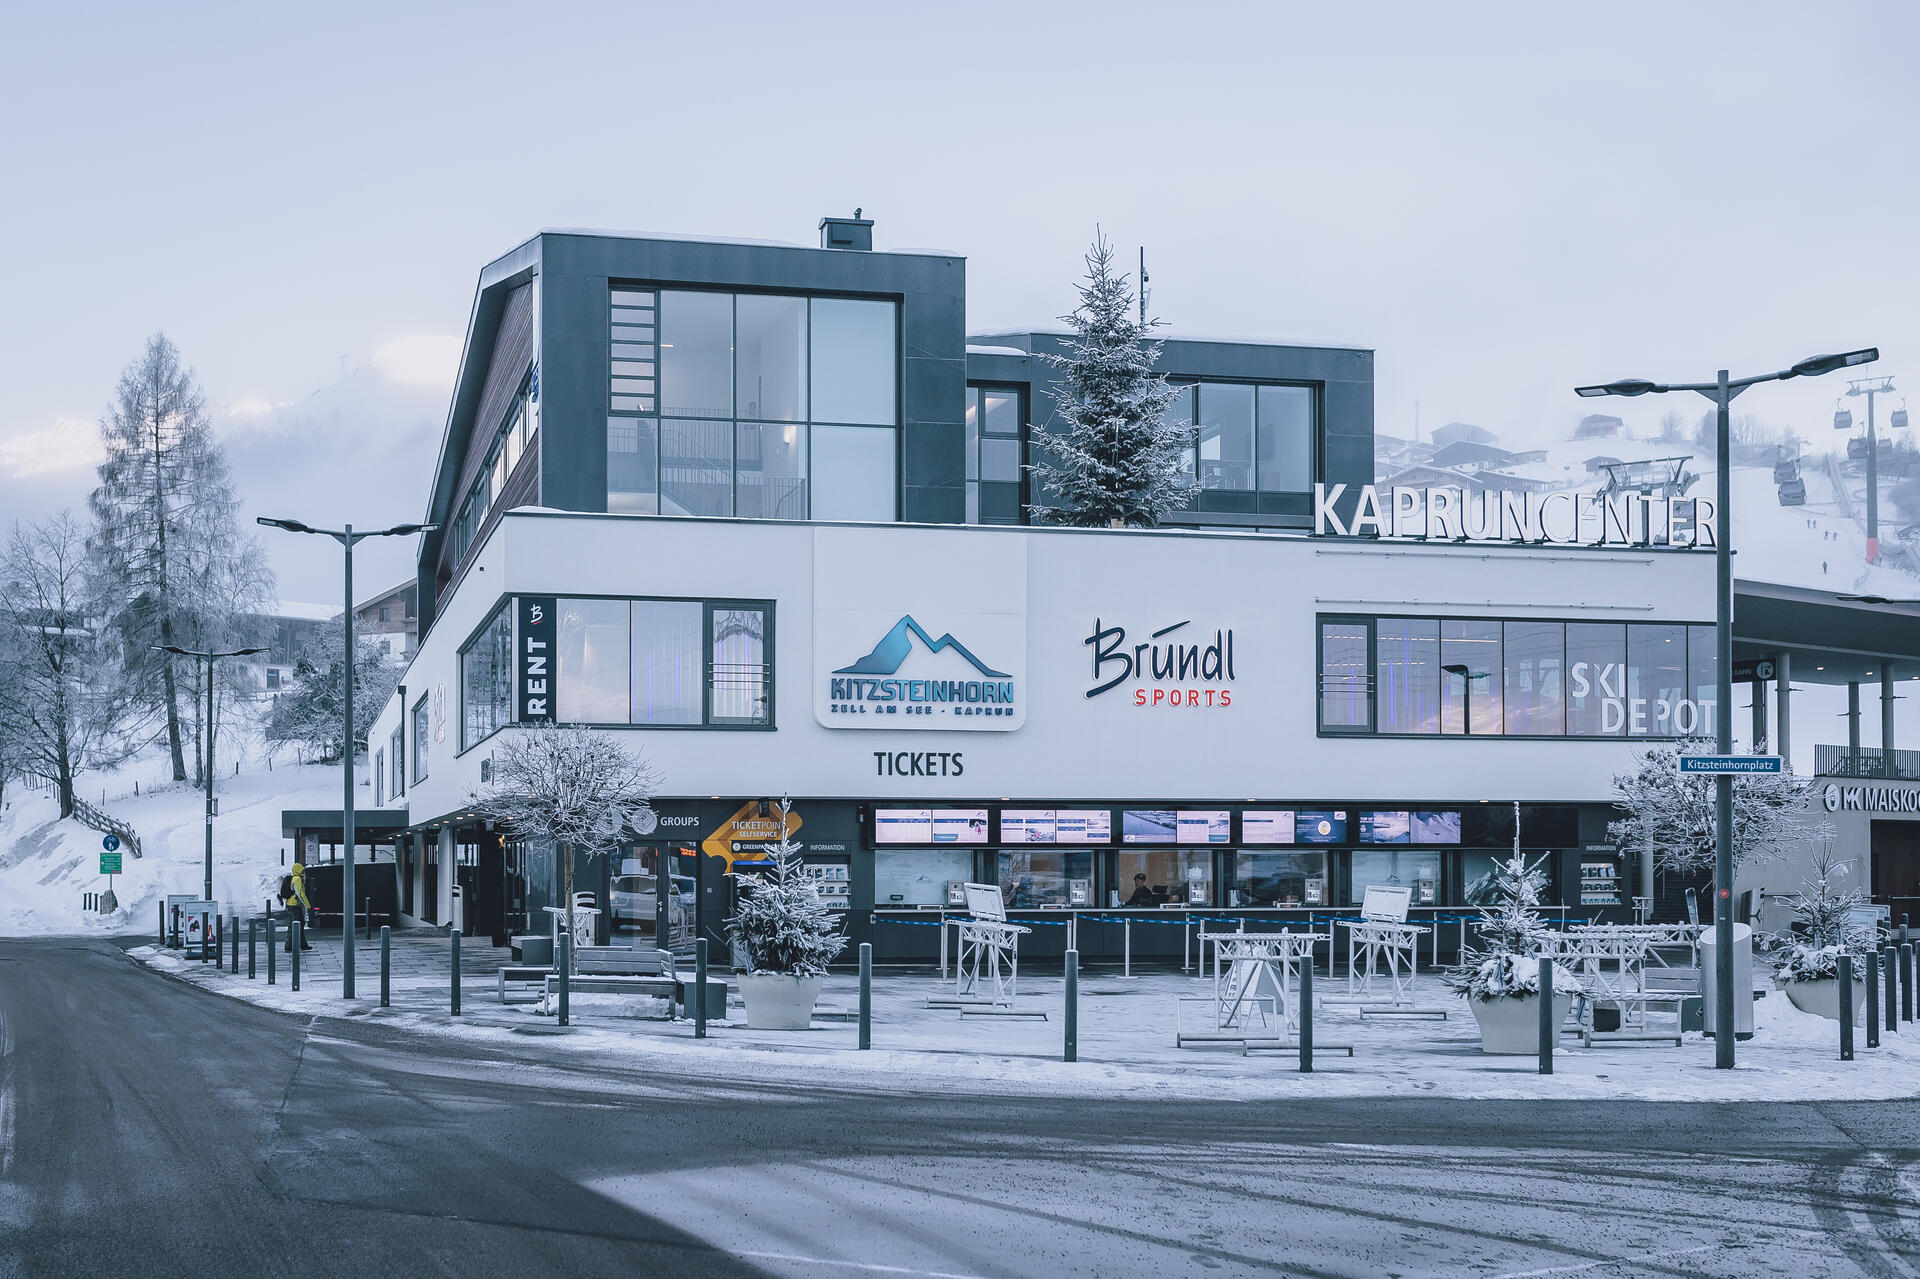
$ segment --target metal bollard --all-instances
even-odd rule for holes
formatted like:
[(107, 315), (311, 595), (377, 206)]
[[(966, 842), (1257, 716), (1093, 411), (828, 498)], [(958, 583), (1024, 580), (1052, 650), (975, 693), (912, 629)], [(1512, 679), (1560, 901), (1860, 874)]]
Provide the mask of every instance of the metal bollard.
[[(1313, 965), (1311, 953), (1302, 957), (1299, 972), (1299, 1028), (1298, 1035), (1299, 1073), (1310, 1073), (1314, 1070), (1313, 1059), (1314, 1038), (1313, 1031)], [(1332, 961), (1330, 955), (1330, 975)]]
[(172, 922), (172, 935), (171, 947), (175, 949), (181, 949), (180, 928), (180, 910), (177, 905), (171, 908)]
[(1063, 1060), (1067, 1062), (1077, 1062), (1078, 950), (1068, 949), (1065, 955), (1065, 986), (1064, 1047)]
[(166, 907), (164, 903), (157, 903), (159, 914), (159, 924), (158, 945), (165, 947), (167, 938), (166, 919)]
[(1538, 1032), (1539, 1074), (1550, 1076), (1553, 1072), (1553, 1053), (1557, 1034), (1556, 1013), (1557, 1002), (1554, 995), (1553, 976), (1553, 959), (1543, 955), (1538, 961), (1539, 1002), (1538, 1011)]
[(231, 975), (239, 975), (240, 922), (237, 913), (230, 917), (232, 939), (231, 956)]
[(861, 943), (859, 950), (859, 967), (860, 983), (858, 1049), (871, 1050), (871, 994), (872, 972), (872, 943)]
[(248, 919), (248, 964), (247, 975), (249, 980), (255, 979), (257, 971), (258, 919)]
[(571, 937), (563, 932), (558, 939), (556, 955), (556, 975), (558, 979), (558, 1025), (564, 1027), (570, 1025), (570, 989)]
[(1886, 1031), (1890, 1033), (1898, 1032), (1898, 975), (1897, 952), (1893, 944), (1888, 944), (1882, 953), (1884, 964), (1885, 1002), (1885, 1013), (1884, 1022)]
[(1852, 1000), (1853, 978), (1851, 956), (1843, 952), (1837, 958), (1837, 985), (1840, 1040), (1840, 1060), (1849, 1061), (1854, 1060), (1854, 1049)]
[(300, 977), (301, 955), (304, 944), (302, 921), (297, 917), (289, 923), (290, 951), (291, 990), (298, 992), (300, 988)]
[(461, 988), (460, 963), (461, 931), (453, 928), (450, 932), (450, 1008), (453, 1015), (459, 1015), (461, 1010)]
[(1880, 1046), (1879, 1023), (1880, 1016), (1878, 983), (1879, 955), (1870, 951), (1863, 961), (1865, 985), (1866, 1046), (1872, 1048)]
[(1912, 943), (1902, 943), (1899, 953), (1901, 998), (1901, 1021), (1910, 1023), (1913, 1019), (1914, 1009), (1913, 987), (1915, 974), (1914, 967), (1914, 951)]
[(695, 943), (695, 977), (696, 993), (694, 1001), (694, 1034), (696, 1038), (706, 1038), (707, 1004), (706, 997), (708, 966), (707, 953), (708, 939), (700, 936)]
[(202, 929), (199, 962), (206, 963), (212, 958), (215, 935), (217, 931), (218, 917), (213, 918), (214, 927), (209, 928), (207, 918), (202, 916)]
[(1130, 917), (1123, 917), (1123, 978), (1130, 978), (1130, 935), (1131, 921)]
[(267, 983), (273, 986), (276, 982), (277, 948), (275, 939), (276, 923), (270, 913), (266, 918)]
[(380, 1007), (390, 1007), (390, 949), (391, 931), (390, 926), (383, 925), (381, 929), (380, 944)]

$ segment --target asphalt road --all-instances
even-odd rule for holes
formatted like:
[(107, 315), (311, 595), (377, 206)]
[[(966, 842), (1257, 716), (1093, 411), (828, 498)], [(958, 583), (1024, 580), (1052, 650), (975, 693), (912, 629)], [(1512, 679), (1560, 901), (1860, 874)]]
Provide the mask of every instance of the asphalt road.
[(1864, 1275), (1882, 1279), (1920, 1275), (1920, 1104), (1894, 1103), (1728, 1105), (1335, 1101), (1281, 1107), (1178, 1097), (1121, 1104), (962, 1095), (865, 1098), (824, 1078), (708, 1080), (544, 1068), (537, 1037), (513, 1055), (451, 1048), (370, 1025), (319, 1025), (227, 1000), (138, 968), (110, 943), (0, 940), (0, 1276), (307, 1275), (1043, 1276), (1306, 1275)]

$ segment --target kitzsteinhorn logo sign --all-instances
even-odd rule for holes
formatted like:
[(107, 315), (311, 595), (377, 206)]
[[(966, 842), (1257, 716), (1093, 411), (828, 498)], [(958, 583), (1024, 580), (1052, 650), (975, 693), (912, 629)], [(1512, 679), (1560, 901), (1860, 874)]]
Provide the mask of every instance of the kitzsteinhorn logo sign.
[[(832, 672), (829, 681), (830, 712), (836, 715), (902, 715), (962, 718), (1013, 716), (1018, 692), (1014, 675), (989, 665), (949, 632), (935, 639), (910, 615), (905, 615), (885, 634), (867, 655)], [(932, 669), (941, 655), (949, 655), (944, 678)]]

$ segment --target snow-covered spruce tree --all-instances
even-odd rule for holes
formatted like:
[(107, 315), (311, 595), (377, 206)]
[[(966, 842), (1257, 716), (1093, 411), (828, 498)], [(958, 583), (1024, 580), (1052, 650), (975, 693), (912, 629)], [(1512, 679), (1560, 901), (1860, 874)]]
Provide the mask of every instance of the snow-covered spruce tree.
[[(1609, 825), (1609, 838), (1632, 849), (1652, 845), (1659, 870), (1690, 874), (1712, 869), (1716, 854), (1715, 785), (1712, 775), (1680, 774), (1678, 760), (1681, 755), (1713, 753), (1713, 745), (1705, 739), (1696, 738), (1649, 746), (1636, 754), (1632, 770), (1614, 776), (1615, 806), (1627, 815)], [(1818, 820), (1809, 808), (1812, 783), (1790, 773), (1741, 775), (1733, 777), (1734, 865), (1742, 867), (1775, 858), (1810, 841), (1833, 837), (1832, 825)]]
[(1776, 982), (1831, 980), (1837, 977), (1839, 955), (1852, 955), (1857, 975), (1864, 963), (1873, 962), (1878, 932), (1852, 931), (1848, 926), (1850, 913), (1868, 900), (1859, 889), (1843, 888), (1840, 882), (1850, 873), (1846, 863), (1835, 860), (1830, 847), (1824, 847), (1812, 857), (1813, 879), (1803, 882), (1803, 890), (1782, 898), (1800, 926), (1794, 933), (1772, 939), (1780, 954), (1775, 975)]
[[(1528, 865), (1524, 854), (1516, 849), (1508, 860), (1496, 864), (1492, 872), (1494, 904), (1481, 907), (1478, 928), (1481, 946), (1463, 951), (1461, 962), (1448, 970), (1444, 978), (1448, 988), (1461, 995), (1485, 1001), (1506, 997), (1522, 997), (1540, 993), (1539, 960), (1549, 929), (1537, 910), (1546, 880), (1543, 870)], [(1572, 976), (1556, 966), (1554, 982), (1555, 991), (1571, 992), (1580, 988)]]
[(1084, 527), (1154, 527), (1168, 514), (1189, 505), (1196, 487), (1191, 470), (1192, 423), (1166, 420), (1177, 391), (1153, 370), (1161, 345), (1149, 337), (1158, 320), (1139, 321), (1127, 276), (1115, 272), (1112, 246), (1100, 235), (1086, 257), (1087, 274), (1076, 310), (1063, 318), (1074, 334), (1064, 342), (1067, 354), (1044, 356), (1062, 375), (1052, 393), (1055, 414), (1046, 434), (1035, 441), (1041, 460), (1029, 466), (1041, 498), (1028, 509), (1043, 522)]
[[(322, 763), (329, 763), (342, 758), (342, 729), (344, 718), (344, 622), (337, 621), (308, 639), (296, 655), (290, 688), (274, 699), (265, 730), (268, 742), (300, 748)], [(401, 671), (385, 646), (372, 637), (357, 635), (354, 672), (355, 752), (363, 751), (372, 720), (397, 687)]]
[[(650, 827), (650, 803), (661, 777), (645, 760), (628, 752), (612, 735), (588, 727), (547, 725), (508, 729), (492, 755), (491, 784), (470, 795), (472, 811), (492, 822), (508, 838), (551, 845), (561, 868), (561, 896), (571, 930), (574, 853), (603, 856), (633, 827)], [(575, 938), (576, 945), (591, 943), (591, 937)]]
[(793, 975), (801, 977), (825, 975), (827, 963), (840, 953), (846, 942), (838, 919), (821, 898), (816, 885), (803, 871), (798, 844), (791, 839), (788, 817), (792, 803), (783, 797), (779, 810), (783, 834), (769, 853), (772, 869), (740, 879), (740, 900), (727, 925), (730, 941), (746, 954), (749, 972)]

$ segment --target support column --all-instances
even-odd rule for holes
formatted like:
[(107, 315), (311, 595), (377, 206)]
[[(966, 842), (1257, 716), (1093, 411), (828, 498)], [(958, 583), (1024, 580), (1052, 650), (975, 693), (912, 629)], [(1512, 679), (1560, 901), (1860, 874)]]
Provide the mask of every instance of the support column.
[(1791, 682), (1790, 653), (1782, 651), (1776, 657), (1776, 733), (1773, 753), (1780, 755), (1786, 762), (1785, 767), (1791, 768), (1791, 729), (1790, 708)]
[(1894, 774), (1893, 756), (1895, 748), (1894, 714), (1895, 710), (1894, 675), (1891, 661), (1882, 661), (1880, 671), (1881, 699), (1881, 747), (1883, 758), (1883, 775), (1891, 778)]
[(453, 890), (457, 875), (457, 854), (453, 829), (448, 825), (438, 831), (437, 862), (437, 919), (444, 926), (453, 920)]
[(1847, 712), (1849, 756), (1857, 759), (1861, 746), (1860, 699), (1860, 686), (1858, 681), (1849, 681), (1848, 686), (1848, 708)]
[(1757, 753), (1761, 745), (1768, 738), (1766, 696), (1766, 680), (1756, 677), (1752, 682), (1752, 730), (1750, 742), (1750, 752)]
[(411, 898), (411, 913), (418, 917), (424, 917), (427, 905), (425, 898), (425, 869), (427, 858), (427, 839), (424, 831), (412, 836), (410, 875), (412, 887)]

